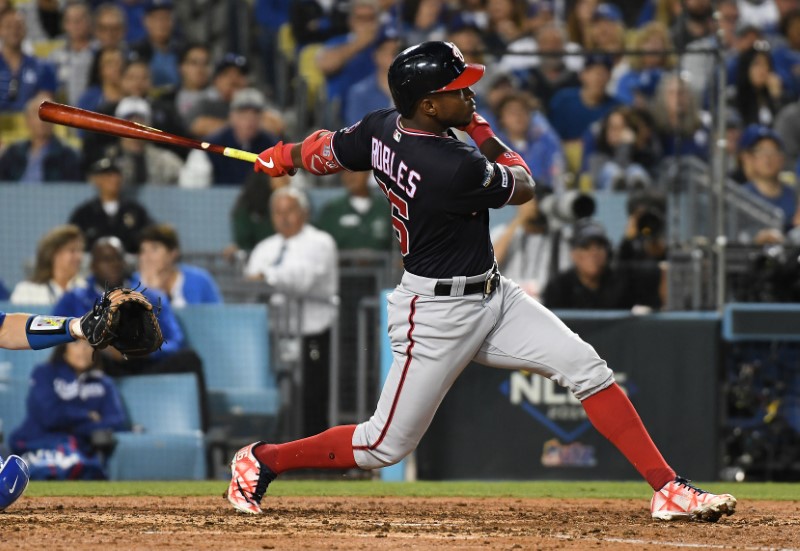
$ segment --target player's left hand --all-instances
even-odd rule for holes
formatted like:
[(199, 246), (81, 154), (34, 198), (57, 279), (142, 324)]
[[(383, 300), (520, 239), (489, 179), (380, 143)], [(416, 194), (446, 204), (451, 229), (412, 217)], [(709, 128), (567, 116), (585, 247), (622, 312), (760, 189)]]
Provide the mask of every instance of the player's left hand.
[(290, 148), (295, 144), (285, 144), (281, 141), (275, 145), (261, 152), (254, 164), (254, 171), (265, 173), (272, 177), (279, 177), (296, 174), (296, 169), (292, 165), (286, 166), (286, 157), (291, 158)]
[(81, 329), (88, 343), (96, 349), (103, 349), (111, 345), (125, 356), (135, 356), (146, 355), (159, 349), (163, 343), (163, 338), (157, 318), (152, 306), (145, 296), (135, 290), (124, 288), (115, 288), (105, 292), (95, 305), (93, 309), (82, 317), (80, 321)]
[(468, 134), (479, 148), (488, 139), (495, 137), (495, 135), (491, 127), (486, 119), (474, 111), (471, 122), (467, 125), (462, 127), (458, 127), (458, 130), (462, 130)]
[(467, 126), (457, 127), (457, 129), (465, 132), (471, 136), (476, 129), (481, 126), (485, 128), (491, 129), (490, 125), (486, 119), (476, 112), (474, 112), (472, 116), (472, 120)]

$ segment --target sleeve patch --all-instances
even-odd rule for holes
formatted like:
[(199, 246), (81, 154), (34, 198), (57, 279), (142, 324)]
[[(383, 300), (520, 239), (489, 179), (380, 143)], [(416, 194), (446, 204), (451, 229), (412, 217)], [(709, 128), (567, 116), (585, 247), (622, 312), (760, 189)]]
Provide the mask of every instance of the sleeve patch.
[(43, 315), (36, 315), (29, 320), (28, 327), (28, 333), (50, 334), (65, 333), (66, 331), (66, 323), (69, 318)]
[(502, 177), (501, 186), (503, 188), (507, 188), (509, 184), (508, 171), (504, 167), (500, 167), (501, 177)]
[(486, 162), (483, 179), (482, 186), (485, 188), (489, 186), (491, 182), (494, 175), (494, 167), (493, 163), (492, 163), (487, 160)]

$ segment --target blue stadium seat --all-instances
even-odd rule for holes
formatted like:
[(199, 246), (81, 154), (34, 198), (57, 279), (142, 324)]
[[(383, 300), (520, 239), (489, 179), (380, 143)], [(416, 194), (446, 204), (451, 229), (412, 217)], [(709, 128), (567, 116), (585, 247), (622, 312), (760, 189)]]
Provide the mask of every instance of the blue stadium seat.
[(18, 427), (22, 424), (26, 414), (26, 403), (29, 386), (29, 382), (28, 378), (5, 378), (3, 365), (0, 365), (0, 420), (2, 420), (2, 431), (4, 435), (5, 444), (8, 445), (8, 436)]
[(123, 377), (118, 379), (117, 383), (131, 423), (137, 432), (117, 433), (118, 445), (108, 464), (108, 475), (113, 480), (197, 480), (206, 478), (206, 462), (203, 435), (201, 431), (199, 401), (195, 377), (190, 374), (162, 374), (155, 375)]
[(201, 357), (208, 390), (212, 418), (221, 415), (248, 415), (277, 416), (280, 399), (270, 364), (267, 308), (263, 305), (245, 304), (227, 304), (223, 305), (193, 305), (175, 310), (189, 343)]

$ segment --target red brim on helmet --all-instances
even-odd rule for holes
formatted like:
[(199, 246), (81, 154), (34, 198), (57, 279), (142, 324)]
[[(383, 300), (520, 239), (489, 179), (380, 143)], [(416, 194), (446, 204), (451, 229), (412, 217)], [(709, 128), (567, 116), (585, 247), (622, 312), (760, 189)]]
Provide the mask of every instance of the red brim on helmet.
[(484, 74), (485, 70), (485, 65), (477, 64), (467, 63), (464, 71), (454, 80), (445, 86), (436, 91), (438, 92), (451, 91), (466, 88), (471, 86), (480, 80)]

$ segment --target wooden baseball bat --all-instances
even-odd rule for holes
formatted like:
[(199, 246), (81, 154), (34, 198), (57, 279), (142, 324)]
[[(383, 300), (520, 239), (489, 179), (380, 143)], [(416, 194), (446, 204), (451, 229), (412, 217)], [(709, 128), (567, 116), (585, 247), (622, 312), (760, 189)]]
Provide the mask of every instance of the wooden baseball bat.
[(72, 127), (121, 137), (152, 141), (162, 143), (203, 150), (252, 163), (256, 161), (258, 155), (254, 153), (179, 136), (162, 131), (142, 124), (79, 108), (48, 101), (44, 101), (39, 106), (38, 115), (41, 120)]

